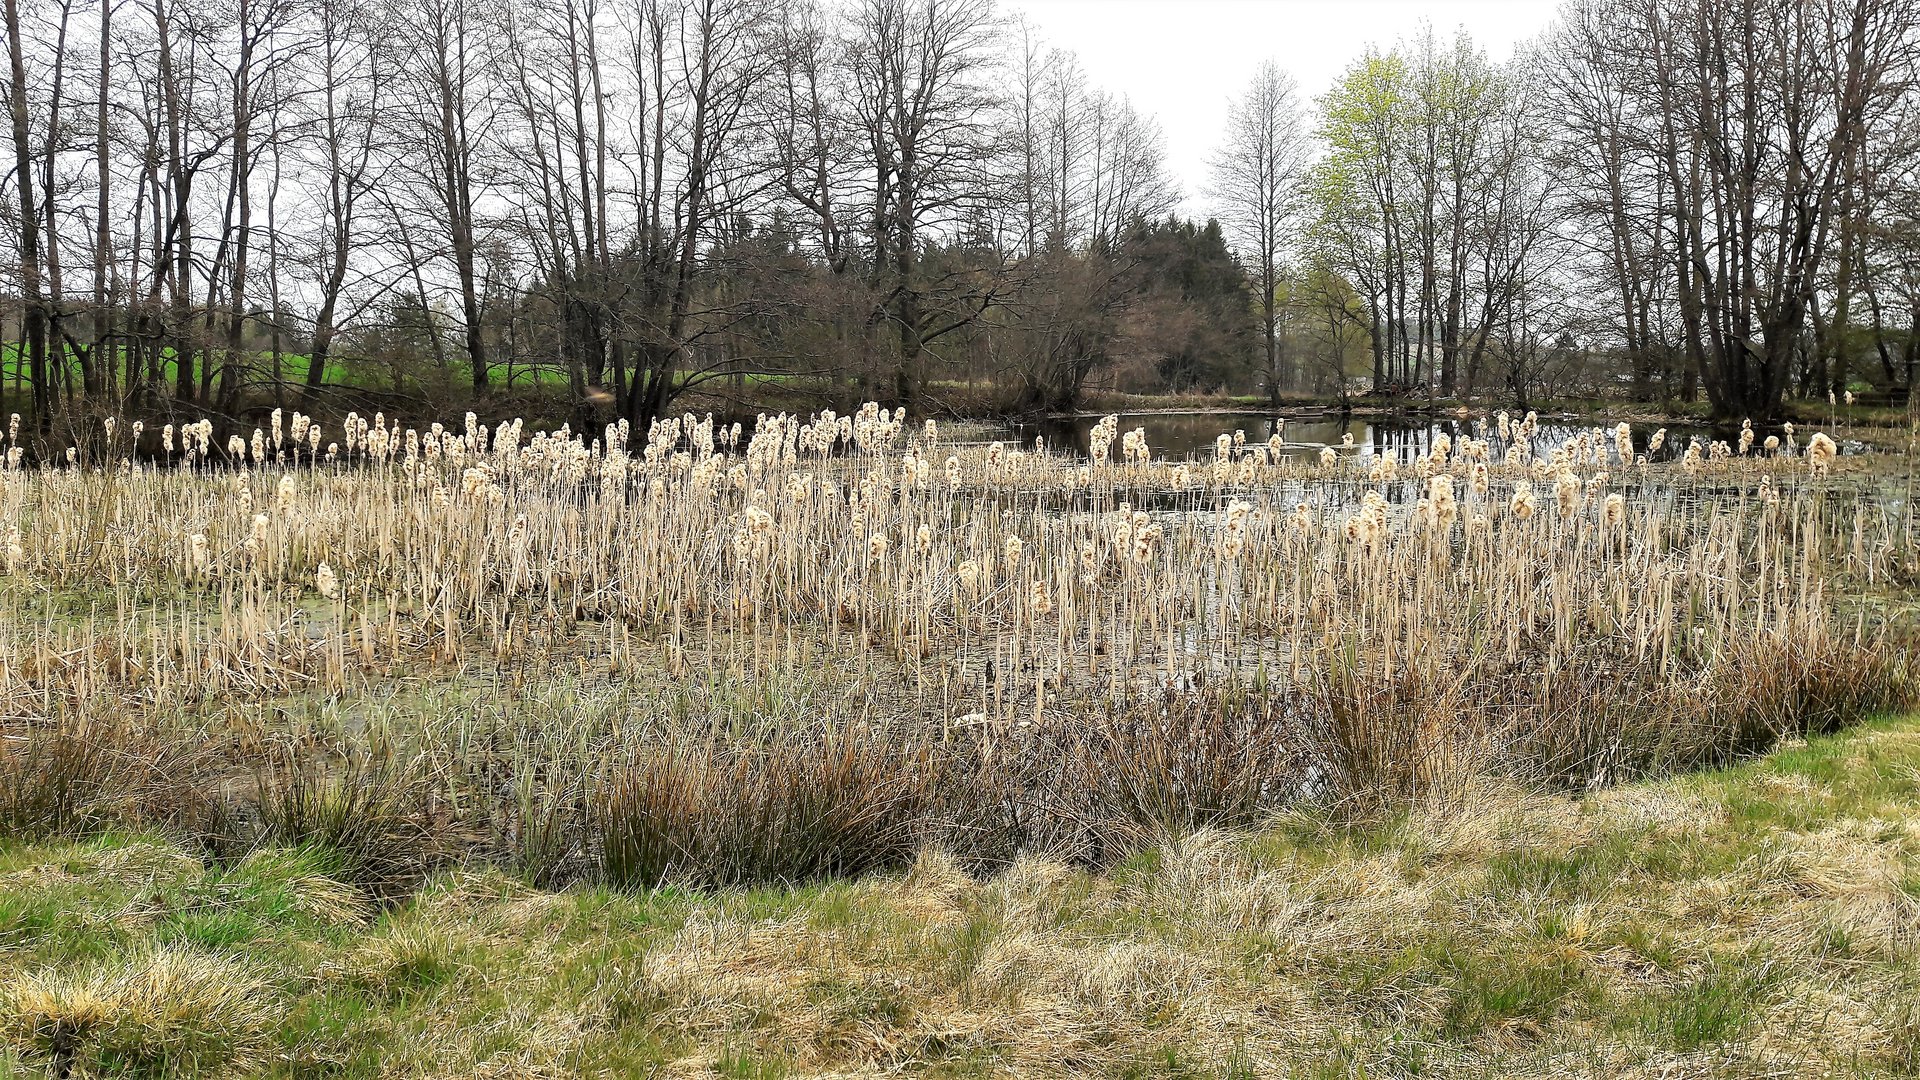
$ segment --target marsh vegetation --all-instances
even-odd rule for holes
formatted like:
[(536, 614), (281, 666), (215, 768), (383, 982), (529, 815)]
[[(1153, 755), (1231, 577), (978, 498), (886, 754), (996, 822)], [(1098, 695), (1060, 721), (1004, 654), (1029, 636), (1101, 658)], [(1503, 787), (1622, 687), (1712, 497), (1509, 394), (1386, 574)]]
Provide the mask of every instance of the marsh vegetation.
[[(1907, 703), (1916, 528), (1903, 457), (1843, 454), (1829, 435), (1789, 429), (1717, 443), (1623, 425), (1542, 433), (1534, 416), (1496, 415), (1385, 452), (1223, 431), (1205, 455), (1168, 459), (1112, 417), (1094, 426), (1086, 452), (949, 439), (938, 425), (869, 405), (852, 416), (766, 417), (750, 432), (689, 416), (659, 423), (634, 455), (628, 432), (529, 432), (518, 422), (418, 430), (356, 418), (330, 431), (298, 413), (216, 446), (205, 429), (106, 424), (87, 455), (0, 470), (0, 822), (26, 905), (0, 937), (14, 1054), (107, 1070), (295, 1069), (313, 1045), (284, 1025), (363, 989), (355, 978), (299, 1005), (272, 975), (234, 982), (232, 945), (391, 926), (395, 995), (471, 993), (479, 930), (416, 914), (469, 887), (499, 904), (715, 913), (754, 904), (863, 906), (906, 876), (949, 897), (998, 895), (1038, 874), (1135, 918), (1133, 888), (1176, 902), (1167, 866), (1268, 880), (1259, 837), (1312, 825), (1332, 853), (1447, 806), (1467, 831), (1575, 793), (1737, 760)], [(145, 915), (132, 933), (153, 961), (107, 963), (100, 941), (63, 954), (67, 922), (29, 879), (58, 850), (126, 864), (199, 929), (165, 941)], [(1486, 986), (1477, 944), (1423, 942), (1408, 961), (1461, 994), (1411, 1030), (1448, 1040), (1523, 1022), (1545, 1028), (1599, 983), (1577, 958), (1540, 967), (1541, 987)], [(703, 1019), (647, 989), (645, 1052), (762, 1053), (763, 1021)], [(273, 1012), (247, 1033), (136, 1020), (145, 999), (200, 987)], [(1551, 894), (1568, 870), (1532, 845), (1499, 865)], [(1133, 996), (1163, 993), (1144, 954), (1112, 959)], [(775, 1057), (797, 1066), (880, 1051), (780, 1044)], [(1025, 1060), (963, 1039), (950, 1052), (991, 1069)], [(1104, 1068), (1145, 1047), (1133, 1033), (1087, 1055)], [(1385, 986), (1414, 970), (1384, 955), (1363, 984)], [(1250, 1068), (1270, 1060), (1269, 1032), (1246, 1029)], [(246, 1008), (208, 1000), (205, 1017), (245, 1024)], [(972, 947), (993, 948), (1010, 925), (996, 915)], [(1192, 916), (1223, 900), (1195, 881)], [(71, 1017), (78, 994), (112, 1020)], [(715, 938), (715, 964), (750, 964)], [(859, 931), (878, 943), (899, 913)], [(229, 1057), (203, 1063), (198, 1037)], [(1150, 949), (1123, 932), (1110, 949)]]

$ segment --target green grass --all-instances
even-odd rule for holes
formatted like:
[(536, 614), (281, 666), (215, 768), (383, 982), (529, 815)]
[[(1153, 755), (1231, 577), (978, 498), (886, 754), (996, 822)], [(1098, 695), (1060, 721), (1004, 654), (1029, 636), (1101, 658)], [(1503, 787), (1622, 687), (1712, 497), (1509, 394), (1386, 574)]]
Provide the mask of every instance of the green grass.
[(496, 871), (451, 871), (387, 908), (323, 842), (213, 863), (166, 837), (110, 834), (81, 841), (0, 841), (0, 1068), (29, 1076), (64, 1062), (89, 1075), (190, 1076), (696, 1075), (763, 1078), (873, 1071), (918, 1075), (1273, 1076), (1802, 1074), (1910, 1077), (1920, 1065), (1920, 750), (1920, 720), (1887, 720), (1786, 748), (1735, 768), (1569, 798), (1490, 787), (1465, 802), (1356, 825), (1300, 813), (1253, 834), (1200, 836), (1164, 845), (1102, 875), (1029, 859), (981, 880), (930, 854), (905, 874), (793, 887), (540, 893)]
[[(470, 386), (470, 371), (458, 350), (449, 357), (449, 368), (439, 369), (430, 360), (408, 359), (397, 368), (391, 363), (363, 357), (330, 356), (321, 382), (330, 387), (386, 392), (433, 392), (456, 395)], [(566, 368), (553, 364), (506, 363), (496, 359), (491, 370), (493, 389), (503, 391), (566, 391), (572, 378)], [(740, 375), (749, 393), (779, 393), (812, 388), (835, 389), (835, 380), (809, 376), (774, 373)], [(12, 385), (24, 376), (25, 355), (18, 342), (0, 342), (0, 395), (10, 395)], [(303, 352), (287, 351), (281, 355), (282, 376), (290, 387), (304, 384), (312, 359)], [(161, 353), (161, 385), (171, 388), (177, 376), (177, 363), (170, 348)], [(733, 377), (710, 380), (702, 376), (694, 391), (724, 393), (734, 390)], [(271, 368), (271, 354), (261, 350), (251, 356), (255, 379), (264, 379)], [(77, 355), (69, 352), (66, 357), (72, 379), (78, 384), (80, 368)], [(682, 370), (674, 375), (674, 385), (683, 388), (697, 375)], [(115, 353), (112, 363), (124, 372), (125, 353)], [(202, 352), (196, 363), (205, 364), (210, 356)]]

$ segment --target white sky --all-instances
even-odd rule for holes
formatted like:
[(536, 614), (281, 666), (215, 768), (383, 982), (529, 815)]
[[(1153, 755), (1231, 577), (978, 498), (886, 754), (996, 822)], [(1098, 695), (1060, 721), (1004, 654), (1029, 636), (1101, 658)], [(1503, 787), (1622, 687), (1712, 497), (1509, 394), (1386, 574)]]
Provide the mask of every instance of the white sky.
[(1185, 213), (1203, 215), (1207, 158), (1221, 137), (1228, 100), (1242, 91), (1260, 62), (1270, 58), (1294, 76), (1307, 107), (1371, 43), (1384, 50), (1429, 22), (1442, 40), (1450, 40), (1456, 27), (1462, 27), (1495, 62), (1507, 60), (1517, 44), (1540, 34), (1551, 22), (1556, 0), (1055, 0), (1000, 0), (1003, 12), (1024, 16), (1045, 43), (1075, 52), (1093, 85), (1129, 97), (1138, 108), (1157, 117), (1166, 135), (1170, 171), (1183, 187)]

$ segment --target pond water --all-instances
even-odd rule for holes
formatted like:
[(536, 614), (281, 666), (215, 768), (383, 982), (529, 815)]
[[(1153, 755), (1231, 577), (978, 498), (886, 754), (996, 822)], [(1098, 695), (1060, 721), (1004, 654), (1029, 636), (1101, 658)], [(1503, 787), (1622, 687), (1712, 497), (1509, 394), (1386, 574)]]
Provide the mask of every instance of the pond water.
[[(1494, 436), (1497, 423), (1489, 413), (1484, 432), (1479, 420), (1345, 416), (1336, 412), (1278, 417), (1234, 411), (1119, 413), (1120, 433), (1143, 428), (1149, 448), (1158, 459), (1211, 458), (1218, 435), (1243, 430), (1247, 444), (1265, 443), (1280, 422), (1287, 457), (1315, 459), (1323, 447), (1339, 445), (1351, 433), (1355, 450), (1408, 461), (1428, 451), (1436, 434), (1446, 433), (1455, 443), (1464, 435), (1480, 439)], [(1036, 438), (1044, 438), (1049, 449), (1087, 453), (1091, 431), (1102, 419), (1100, 415), (1054, 416), (1006, 426), (1003, 437), (1031, 448)], [(1536, 451), (1543, 453), (1598, 425), (1611, 434), (1612, 424), (1539, 421), (1534, 441)], [(1678, 458), (1692, 435), (1707, 439), (1711, 431), (1703, 425), (1667, 425), (1667, 437), (1656, 459)], [(1634, 444), (1644, 453), (1649, 437), (1660, 425), (1634, 424)], [(1117, 456), (1121, 449), (1117, 438), (1111, 451)]]

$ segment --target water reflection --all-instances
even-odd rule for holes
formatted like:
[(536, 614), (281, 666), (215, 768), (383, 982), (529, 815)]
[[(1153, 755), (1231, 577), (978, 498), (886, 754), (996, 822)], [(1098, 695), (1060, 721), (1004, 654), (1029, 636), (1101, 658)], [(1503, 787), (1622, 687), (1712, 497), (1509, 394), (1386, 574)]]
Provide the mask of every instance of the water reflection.
[[(1354, 450), (1408, 462), (1428, 451), (1436, 434), (1446, 433), (1456, 444), (1463, 435), (1479, 439), (1497, 436), (1497, 422), (1489, 415), (1484, 432), (1480, 420), (1467, 421), (1343, 416), (1337, 413), (1282, 418), (1230, 412), (1120, 414), (1120, 432), (1143, 428), (1154, 457), (1175, 460), (1211, 457), (1218, 435), (1243, 431), (1246, 444), (1265, 443), (1283, 421), (1284, 456), (1314, 460), (1325, 446), (1341, 447), (1347, 434), (1352, 436)], [(1049, 449), (1088, 453), (1090, 433), (1101, 417), (1088, 415), (1050, 418), (1010, 426), (1007, 434), (1030, 448), (1037, 437), (1044, 437)], [(1607, 445), (1611, 447), (1611, 424), (1575, 424), (1540, 421), (1533, 443), (1541, 455), (1584, 432), (1600, 426), (1607, 432)], [(1667, 425), (1667, 437), (1655, 460), (1673, 459), (1683, 453), (1690, 436), (1708, 437), (1704, 426)], [(1655, 425), (1634, 425), (1634, 444), (1644, 454)], [(1112, 452), (1120, 453), (1117, 439)]]

